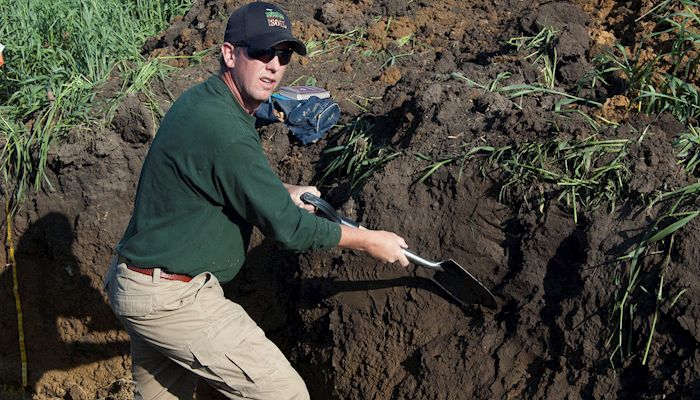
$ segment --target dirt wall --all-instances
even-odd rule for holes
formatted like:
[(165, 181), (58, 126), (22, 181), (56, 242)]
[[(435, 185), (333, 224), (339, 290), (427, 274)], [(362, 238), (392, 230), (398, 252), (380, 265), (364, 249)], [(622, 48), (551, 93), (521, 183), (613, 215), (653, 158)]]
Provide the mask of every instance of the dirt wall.
[[(585, 122), (560, 119), (551, 112), (554, 100), (547, 96), (518, 100), (472, 88), (449, 74), (459, 72), (483, 83), (506, 71), (515, 71), (513, 79), (523, 84), (538, 79), (537, 72), (513, 54), (504, 41), (531, 32), (542, 20), (561, 27), (559, 84), (570, 88), (587, 68), (602, 31), (622, 37), (618, 21), (642, 10), (623, 2), (606, 2), (606, 14), (567, 2), (405, 1), (284, 2), (304, 41), (364, 29), (369, 33), (359, 45), (375, 54), (404, 54), (389, 66), (381, 56), (361, 56), (350, 40), (338, 40), (325, 55), (290, 63), (287, 81), (314, 76), (318, 84), (330, 88), (343, 109), (342, 124), (365, 112), (377, 144), (390, 145), (402, 153), (353, 191), (342, 179), (323, 187), (325, 197), (343, 213), (369, 227), (400, 232), (415, 252), (435, 260), (453, 258), (480, 279), (497, 296), (498, 310), (458, 305), (429, 280), (429, 270), (382, 265), (359, 253), (336, 250), (314, 254), (291, 254), (256, 235), (244, 270), (226, 289), (227, 295), (244, 306), (302, 374), (314, 399), (608, 398), (700, 398), (700, 336), (698, 296), (700, 220), (691, 222), (677, 237), (665, 275), (671, 292), (688, 289), (673, 307), (662, 307), (646, 366), (636, 357), (611, 364), (608, 338), (613, 334), (619, 257), (625, 254), (662, 209), (626, 206), (583, 212), (575, 223), (571, 209), (552, 199), (540, 210), (527, 199), (510, 202), (500, 198), (499, 171), (483, 168), (479, 159), (439, 169), (423, 182), (416, 182), (427, 163), (415, 154), (457, 154), (464, 145), (504, 145), (560, 136), (578, 138), (592, 134)], [(113, 124), (97, 132), (74, 131), (49, 157), (48, 179), (53, 186), (30, 196), (15, 220), (18, 270), (32, 398), (41, 399), (129, 398), (128, 337), (109, 310), (101, 283), (114, 247), (128, 223), (140, 168), (155, 128), (141, 98), (129, 97), (120, 104)], [(601, 138), (632, 138), (646, 127), (648, 136), (630, 149), (637, 161), (630, 187), (641, 197), (660, 185), (676, 189), (693, 181), (676, 162), (669, 140), (683, 128), (669, 115), (658, 118), (635, 116), (599, 133)], [(190, 12), (144, 46), (145, 54), (191, 54), (217, 42), (223, 30), (222, 17), (238, 5), (237, 1), (197, 1)], [(280, 123), (262, 130), (264, 146), (272, 165), (288, 183), (310, 183), (323, 167), (323, 151), (342, 141), (341, 128), (312, 146), (301, 147)], [(20, 358), (11, 271), (7, 265), (2, 270), (0, 355), (3, 385), (20, 382)], [(161, 100), (168, 109), (167, 88), (174, 96), (219, 69), (213, 54), (200, 65), (183, 68), (166, 81)], [(630, 332), (644, 332), (654, 311), (654, 304), (641, 301)], [(625, 342), (636, 355), (642, 352), (647, 338), (637, 333)], [(120, 84), (111, 81), (101, 95), (108, 98)], [(411, 34), (410, 48), (398, 46), (396, 40)], [(197, 398), (216, 398), (217, 394), (203, 388)]]

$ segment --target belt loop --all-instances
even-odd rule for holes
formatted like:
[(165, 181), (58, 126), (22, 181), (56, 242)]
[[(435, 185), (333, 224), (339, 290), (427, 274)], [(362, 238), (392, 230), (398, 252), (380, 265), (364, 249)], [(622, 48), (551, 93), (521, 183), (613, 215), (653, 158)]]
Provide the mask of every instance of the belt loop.
[(157, 268), (157, 267), (153, 269), (152, 282), (155, 283), (159, 283), (160, 281), (161, 275), (160, 277), (161, 269), (162, 268)]

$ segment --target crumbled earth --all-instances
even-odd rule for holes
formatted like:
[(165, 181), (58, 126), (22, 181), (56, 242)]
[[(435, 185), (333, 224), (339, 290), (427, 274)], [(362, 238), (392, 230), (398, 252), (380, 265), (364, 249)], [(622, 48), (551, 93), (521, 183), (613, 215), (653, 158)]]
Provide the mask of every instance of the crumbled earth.
[[(325, 41), (310, 58), (293, 58), (285, 81), (313, 82), (329, 88), (343, 110), (342, 125), (363, 114), (376, 145), (391, 145), (401, 153), (361, 184), (353, 187), (342, 179), (324, 183), (324, 196), (345, 215), (368, 227), (398, 231), (418, 254), (433, 260), (454, 259), (492, 290), (500, 307), (493, 311), (478, 305), (461, 306), (430, 282), (430, 272), (415, 266), (380, 265), (363, 254), (340, 250), (311, 254), (288, 253), (256, 234), (244, 270), (226, 288), (227, 295), (244, 306), (301, 373), (314, 399), (561, 399), (700, 398), (700, 249), (700, 219), (693, 220), (678, 234), (664, 274), (670, 296), (687, 289), (674, 305), (662, 303), (647, 364), (640, 362), (655, 304), (652, 295), (640, 298), (625, 344), (630, 358), (615, 358), (607, 339), (617, 334), (614, 310), (620, 270), (614, 260), (627, 253), (662, 209), (633, 205), (602, 207), (580, 213), (575, 223), (572, 210), (551, 196), (541, 209), (524, 192), (518, 202), (499, 198), (499, 171), (486, 168), (478, 158), (445, 166), (418, 183), (428, 163), (416, 155), (442, 156), (460, 154), (466, 146), (501, 146), (554, 137), (583, 138), (593, 134), (585, 122), (553, 115), (554, 98), (541, 95), (518, 100), (476, 89), (451, 74), (457, 72), (479, 83), (491, 82), (504, 72), (511, 72), (508, 83), (534, 83), (540, 73), (505, 43), (511, 38), (534, 34), (544, 26), (554, 26), (559, 33), (556, 45), (561, 62), (556, 84), (571, 89), (590, 67), (591, 57), (617, 39), (628, 45), (646, 28), (632, 23), (652, 2), (596, 1), (426, 1), (369, 0), (291, 1), (283, 4), (302, 40)], [(31, 399), (131, 399), (129, 339), (108, 307), (101, 282), (116, 244), (128, 222), (140, 168), (157, 125), (145, 98), (130, 95), (120, 101), (110, 124), (93, 132), (78, 127), (50, 153), (45, 188), (29, 197), (15, 219), (14, 236)], [(630, 148), (634, 162), (629, 188), (635, 198), (697, 182), (677, 165), (670, 141), (684, 128), (672, 116), (644, 117), (630, 112), (624, 97), (601, 90), (595, 93), (603, 117), (620, 125), (599, 131), (600, 139), (645, 137)], [(215, 46), (223, 35), (226, 16), (242, 2), (234, 0), (203, 0), (144, 45), (144, 55), (190, 55)], [(340, 126), (314, 145), (300, 146), (281, 123), (262, 129), (263, 143), (271, 164), (288, 183), (313, 183), (325, 164), (324, 150), (343, 142), (345, 131)], [(0, 384), (16, 388), (21, 370), (12, 270), (4, 260), (0, 290)], [(165, 110), (174, 96), (218, 70), (217, 52), (211, 52), (198, 64), (177, 60), (178, 70), (158, 89)], [(196, 399), (219, 399), (219, 394), (201, 384)], [(110, 98), (120, 84), (114, 77), (98, 98)], [(642, 283), (653, 289), (659, 283), (650, 279)], [(357, 40), (358, 29), (368, 34)]]

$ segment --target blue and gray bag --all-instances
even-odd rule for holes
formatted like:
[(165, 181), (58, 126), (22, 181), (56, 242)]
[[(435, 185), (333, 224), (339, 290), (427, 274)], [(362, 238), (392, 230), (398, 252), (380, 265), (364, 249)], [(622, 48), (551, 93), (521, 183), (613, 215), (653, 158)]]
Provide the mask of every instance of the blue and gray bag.
[(331, 98), (320, 99), (314, 96), (306, 100), (295, 100), (274, 93), (269, 100), (265, 102), (255, 111), (256, 121), (256, 128), (280, 121), (275, 111), (284, 113), (284, 123), (298, 140), (304, 145), (315, 142), (323, 136), (340, 119), (340, 109), (338, 104)]

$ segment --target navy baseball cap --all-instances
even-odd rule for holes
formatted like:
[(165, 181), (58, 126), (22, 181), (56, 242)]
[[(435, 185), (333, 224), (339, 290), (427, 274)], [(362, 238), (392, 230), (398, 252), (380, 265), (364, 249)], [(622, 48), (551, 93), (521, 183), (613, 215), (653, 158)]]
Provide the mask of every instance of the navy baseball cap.
[(265, 2), (252, 2), (239, 8), (229, 17), (223, 41), (235, 44), (243, 44), (250, 47), (265, 49), (270, 48), (280, 43), (288, 42), (294, 51), (301, 55), (306, 55), (307, 51), (303, 42), (293, 36), (291, 31), (292, 25), (288, 17), (278, 6)]

